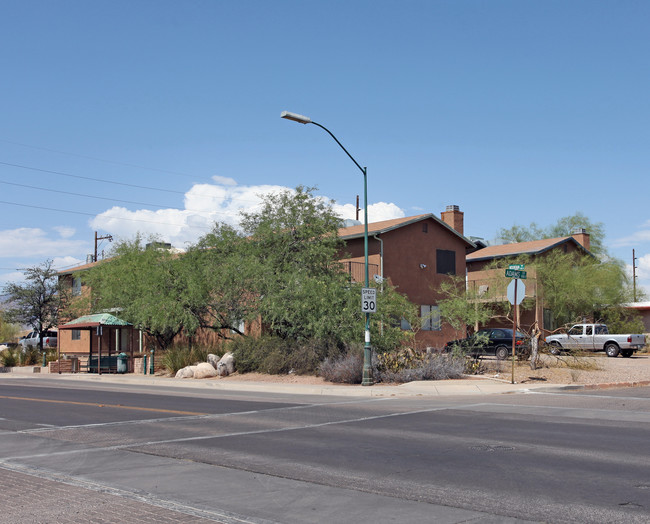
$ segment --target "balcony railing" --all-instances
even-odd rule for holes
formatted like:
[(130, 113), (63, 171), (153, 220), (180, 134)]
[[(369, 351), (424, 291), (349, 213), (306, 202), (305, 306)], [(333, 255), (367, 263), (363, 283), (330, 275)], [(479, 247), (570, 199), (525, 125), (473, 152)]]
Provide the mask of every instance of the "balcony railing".
[[(345, 272), (350, 276), (350, 281), (354, 283), (365, 283), (365, 263), (363, 262), (344, 261), (340, 263), (342, 263), (344, 267)], [(371, 280), (375, 274), (379, 274), (379, 264), (368, 264), (369, 276)]]

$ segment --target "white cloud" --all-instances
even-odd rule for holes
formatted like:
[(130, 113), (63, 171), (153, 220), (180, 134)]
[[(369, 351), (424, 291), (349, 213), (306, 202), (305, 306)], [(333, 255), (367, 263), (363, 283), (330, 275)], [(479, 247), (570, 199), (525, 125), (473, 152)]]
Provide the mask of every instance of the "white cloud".
[[(115, 236), (123, 238), (132, 238), (138, 231), (146, 236), (153, 235), (177, 247), (183, 247), (188, 243), (193, 243), (201, 236), (209, 232), (215, 222), (221, 222), (235, 226), (239, 223), (241, 211), (250, 212), (259, 208), (262, 196), (291, 189), (275, 185), (239, 186), (234, 180), (223, 177), (213, 177), (217, 182), (223, 180), (222, 183), (212, 184), (204, 183), (195, 185), (186, 192), (184, 200), (184, 209), (140, 210), (132, 211), (122, 207), (113, 207), (91, 220), (90, 224), (93, 228), (111, 232)], [(369, 222), (404, 217), (404, 212), (393, 203), (378, 202), (369, 206)], [(333, 204), (334, 210), (344, 218), (355, 218), (355, 206), (350, 204), (344, 205)]]
[[(379, 203), (368, 205), (368, 219), (370, 223), (396, 218), (400, 218), (405, 216), (404, 211), (394, 204), (390, 203), (379, 202)], [(339, 205), (334, 203), (333, 208), (336, 213), (344, 219), (356, 219), (356, 206), (352, 204)], [(359, 219), (363, 224), (364, 218), (364, 211), (362, 207), (359, 212)]]
[(237, 182), (233, 179), (229, 177), (225, 177), (217, 175), (215, 175), (211, 177), (217, 184), (229, 186), (236, 186)]
[[(620, 238), (614, 241), (613, 244), (614, 247), (625, 247), (634, 246), (646, 242), (650, 242), (650, 229), (645, 229), (636, 232), (626, 237)], [(646, 224), (646, 226), (650, 225), (650, 224)]]
[(52, 253), (71, 252), (79, 252), (85, 244), (83, 241), (62, 237), (57, 238), (40, 228), (19, 228), (17, 229), (0, 231), (0, 257), (5, 258), (21, 258), (25, 257), (34, 258), (44, 258), (52, 257)]
[(74, 236), (76, 232), (76, 229), (71, 227), (61, 226), (57, 226), (53, 227), (53, 229), (58, 232), (61, 237), (64, 238), (70, 238)]
[(86, 263), (85, 258), (84, 260), (71, 256), (64, 256), (60, 257), (53, 257), (53, 267), (59, 270), (77, 266)]

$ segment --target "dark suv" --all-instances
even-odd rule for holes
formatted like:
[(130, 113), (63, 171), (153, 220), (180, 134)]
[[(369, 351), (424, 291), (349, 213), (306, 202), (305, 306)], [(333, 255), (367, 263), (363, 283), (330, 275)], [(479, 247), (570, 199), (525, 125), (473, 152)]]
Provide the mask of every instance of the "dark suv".
[[(448, 342), (445, 347), (445, 351), (450, 352), (456, 349), (465, 354), (473, 357), (477, 357), (485, 355), (494, 355), (497, 359), (502, 360), (506, 359), (512, 352), (513, 330), (505, 328), (489, 328), (482, 329), (467, 338)], [(515, 341), (516, 353), (524, 353), (529, 346), (528, 338), (524, 333), (517, 331)]]

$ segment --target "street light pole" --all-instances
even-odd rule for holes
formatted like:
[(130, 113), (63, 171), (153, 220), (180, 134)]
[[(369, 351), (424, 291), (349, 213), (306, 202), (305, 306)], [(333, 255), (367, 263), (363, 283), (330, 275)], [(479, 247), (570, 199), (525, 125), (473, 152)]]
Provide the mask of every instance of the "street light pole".
[[(369, 287), (368, 239), (368, 214), (367, 191), (367, 168), (361, 166), (333, 134), (332, 132), (322, 125), (313, 121), (308, 117), (286, 111), (281, 112), (281, 118), (304, 124), (312, 124), (317, 126), (326, 131), (335, 141), (361, 171), (364, 178), (364, 255), (365, 277), (365, 288)], [(366, 312), (365, 315), (364, 346), (364, 357), (362, 381), (362, 386), (368, 386), (373, 385), (372, 368), (371, 362), (372, 358), (372, 349), (370, 341), (370, 313)]]

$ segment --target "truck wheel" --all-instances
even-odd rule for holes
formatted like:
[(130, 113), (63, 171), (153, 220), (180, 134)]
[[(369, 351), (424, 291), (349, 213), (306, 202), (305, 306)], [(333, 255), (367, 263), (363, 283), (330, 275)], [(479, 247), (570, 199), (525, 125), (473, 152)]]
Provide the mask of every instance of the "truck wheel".
[(627, 358), (631, 357), (633, 353), (633, 350), (631, 349), (622, 349), (621, 352), (622, 357)]
[(558, 356), (561, 352), (561, 346), (558, 342), (554, 341), (550, 343), (550, 354)]
[(617, 357), (619, 353), (620, 350), (617, 344), (613, 343), (607, 343), (604, 349), (608, 357)]
[(508, 358), (508, 348), (505, 346), (498, 346), (495, 351), (495, 355), (498, 360), (504, 360)]

